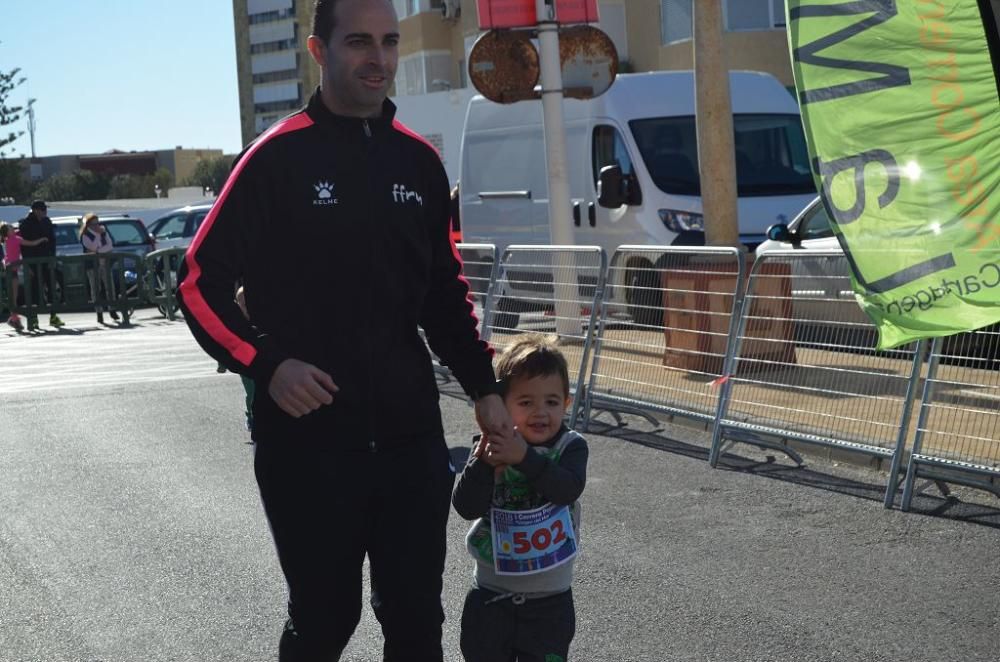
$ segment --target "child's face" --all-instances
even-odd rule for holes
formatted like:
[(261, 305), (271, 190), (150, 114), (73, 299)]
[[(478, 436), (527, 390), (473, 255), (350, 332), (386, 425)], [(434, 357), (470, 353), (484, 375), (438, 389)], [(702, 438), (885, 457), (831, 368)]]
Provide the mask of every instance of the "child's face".
[(541, 444), (552, 438), (558, 431), (569, 402), (562, 379), (558, 374), (521, 379), (513, 379), (509, 385), (505, 402), (514, 424), (527, 443), (532, 444)]

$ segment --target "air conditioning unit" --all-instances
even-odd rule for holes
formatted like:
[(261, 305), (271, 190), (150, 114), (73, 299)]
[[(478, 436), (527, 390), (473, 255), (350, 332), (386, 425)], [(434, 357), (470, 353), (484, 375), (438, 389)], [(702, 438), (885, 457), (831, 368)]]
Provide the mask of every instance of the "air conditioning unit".
[(443, 0), (441, 6), (442, 18), (446, 21), (457, 21), (461, 15), (461, 0)]

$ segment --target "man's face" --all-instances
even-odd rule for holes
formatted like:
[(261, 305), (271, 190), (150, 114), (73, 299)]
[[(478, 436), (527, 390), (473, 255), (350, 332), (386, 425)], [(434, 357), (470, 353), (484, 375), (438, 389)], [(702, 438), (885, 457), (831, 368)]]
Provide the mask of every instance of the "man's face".
[(394, 79), (398, 61), (399, 26), (394, 8), (388, 0), (340, 0), (334, 5), (335, 27), (326, 45), (318, 37), (309, 37), (309, 52), (323, 68), (323, 99), (334, 113), (347, 116), (369, 117), (378, 115)]
[(39, 207), (37, 208), (32, 208), (32, 212), (36, 218), (40, 220), (45, 218), (47, 215), (47, 208), (43, 207)]

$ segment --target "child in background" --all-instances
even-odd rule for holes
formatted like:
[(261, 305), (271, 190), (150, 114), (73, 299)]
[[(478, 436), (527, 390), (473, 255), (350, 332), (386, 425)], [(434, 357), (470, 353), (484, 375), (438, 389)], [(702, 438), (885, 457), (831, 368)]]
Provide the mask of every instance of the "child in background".
[[(253, 430), (254, 426), (253, 403), (255, 392), (255, 383), (252, 378), (241, 374), (240, 376), (245, 392), (245, 406), (246, 426), (251, 436), (249, 443), (253, 444)], [(244, 289), (241, 285), (237, 290), (235, 296), (235, 300), (244, 316), (249, 320), (249, 315), (246, 303)]]
[(466, 662), (508, 662), (512, 661), (565, 662), (575, 630), (575, 611), (571, 588), (573, 560), (577, 551), (580, 511), (578, 499), (584, 489), (589, 451), (585, 439), (562, 423), (569, 400), (569, 380), (566, 360), (552, 340), (535, 334), (522, 336), (506, 348), (497, 363), (497, 375), (504, 388), (504, 401), (516, 427), (513, 437), (506, 439), (484, 436), (478, 440), (453, 494), (453, 506), (463, 518), (476, 521), (466, 537), (467, 550), (476, 562), (473, 585), (466, 598), (462, 616), (460, 646)]
[(23, 324), (16, 312), (19, 290), (18, 268), (9, 266), (21, 260), (21, 239), (17, 232), (7, 223), (0, 223), (0, 244), (4, 246), (3, 257), (3, 266), (11, 283), (10, 314), (7, 323), (19, 332), (23, 329)]

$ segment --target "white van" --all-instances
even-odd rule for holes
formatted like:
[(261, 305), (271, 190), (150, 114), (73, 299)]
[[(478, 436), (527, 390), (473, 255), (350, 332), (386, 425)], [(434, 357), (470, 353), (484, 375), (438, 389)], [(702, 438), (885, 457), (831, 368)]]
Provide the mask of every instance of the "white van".
[[(599, 245), (611, 253), (622, 244), (697, 245), (704, 243), (696, 138), (694, 74), (690, 70), (619, 75), (607, 93), (593, 100), (564, 100), (568, 172), (573, 217), (560, 220), (572, 226), (575, 245)], [(551, 244), (548, 214), (548, 195), (541, 101), (526, 101), (503, 106), (477, 96), (471, 100), (466, 117), (460, 160), (460, 214), (464, 242), (495, 244), (501, 249), (512, 244)], [(741, 240), (751, 249), (764, 240), (769, 225), (790, 222), (816, 195), (797, 103), (775, 77), (762, 72), (730, 72), (738, 183), (738, 221)], [(598, 183), (603, 179), (603, 198), (598, 199)], [(628, 269), (652, 266), (647, 264), (627, 265)]]

